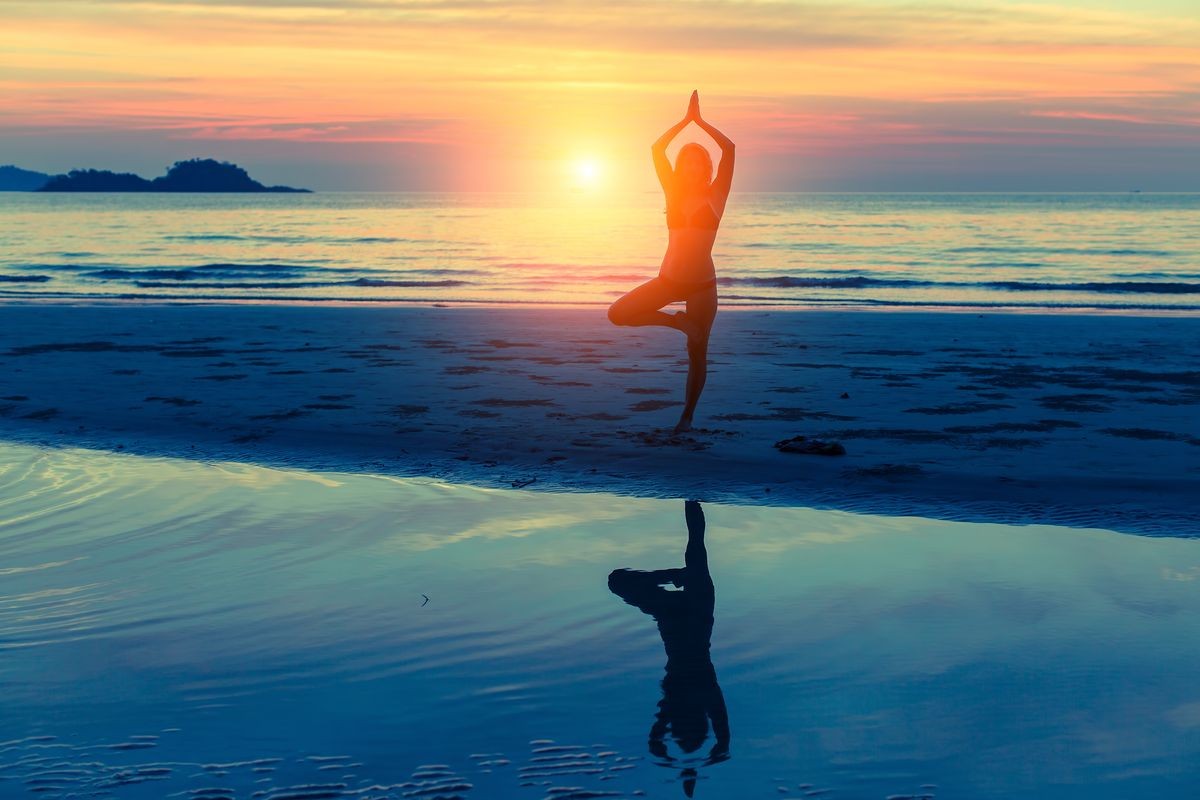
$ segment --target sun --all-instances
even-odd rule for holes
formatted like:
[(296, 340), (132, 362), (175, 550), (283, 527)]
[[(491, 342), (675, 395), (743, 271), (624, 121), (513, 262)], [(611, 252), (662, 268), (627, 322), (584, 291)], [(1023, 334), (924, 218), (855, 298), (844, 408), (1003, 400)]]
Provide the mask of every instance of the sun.
[(575, 186), (580, 189), (595, 189), (601, 184), (602, 172), (599, 162), (593, 158), (583, 158), (574, 162), (572, 169)]

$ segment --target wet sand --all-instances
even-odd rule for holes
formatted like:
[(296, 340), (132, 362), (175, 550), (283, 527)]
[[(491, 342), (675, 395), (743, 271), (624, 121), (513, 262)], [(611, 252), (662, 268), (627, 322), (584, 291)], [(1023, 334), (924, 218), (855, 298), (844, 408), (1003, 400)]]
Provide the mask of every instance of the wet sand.
[[(0, 446), (0, 797), (245, 800), (456, 798), (460, 800), (680, 799), (691, 768), (697, 798), (1055, 798), (1103, 800), (1188, 797), (1199, 775), (1200, 715), (1196, 687), (1199, 541), (1047, 526), (1013, 526), (848, 514), (836, 511), (704, 503), (706, 566), (716, 600), (695, 647), (675, 649), (675, 676), (707, 667), (728, 708), (728, 759), (706, 764), (715, 730), (679, 737), (690, 684), (667, 686), (666, 633), (613, 590), (612, 570), (676, 570), (691, 561), (683, 501), (486, 488), (374, 475), (272, 469), (71, 449)], [(647, 742), (669, 688), (676, 713), (662, 758)]]
[[(722, 310), (713, 332), (709, 381), (691, 434), (673, 436), (686, 369), (680, 333), (664, 329), (615, 328), (598, 309), (138, 305), (127, 306), (0, 306), (0, 436), (9, 440), (270, 464), (426, 476), (482, 485), (598, 491), (654, 497), (687, 496), (738, 503), (804, 505), (877, 513), (1016, 522), (1046, 522), (1152, 533), (1196, 532), (1193, 498), (1200, 492), (1200, 322), (1188, 317), (974, 313)], [(782, 453), (773, 444), (797, 436), (842, 443), (845, 456)]]

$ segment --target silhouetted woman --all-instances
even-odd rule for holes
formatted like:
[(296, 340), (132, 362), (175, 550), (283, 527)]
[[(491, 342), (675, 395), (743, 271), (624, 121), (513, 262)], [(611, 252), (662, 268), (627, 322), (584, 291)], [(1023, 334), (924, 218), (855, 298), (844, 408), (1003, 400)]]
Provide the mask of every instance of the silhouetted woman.
[[(726, 206), (734, 168), (734, 143), (700, 116), (698, 93), (693, 91), (686, 116), (665, 132), (652, 146), (653, 163), (666, 197), (666, 216), (669, 233), (668, 247), (657, 277), (635, 288), (612, 304), (607, 315), (614, 324), (636, 326), (657, 325), (678, 329), (686, 335), (689, 361), (684, 408), (674, 432), (690, 431), (695, 409), (706, 380), (709, 333), (717, 310), (715, 267), (711, 255), (718, 227)], [(722, 155), (714, 178), (711, 156), (704, 147), (696, 143), (687, 143), (679, 150), (673, 171), (666, 155), (667, 144), (690, 122), (694, 122), (719, 144)], [(658, 309), (677, 301), (686, 301), (686, 311), (668, 314)]]
[[(708, 737), (710, 719), (715, 742), (702, 763), (713, 764), (729, 758), (730, 731), (725, 703), (710, 656), (711, 635), (714, 622), (715, 588), (709, 572), (704, 540), (705, 519), (699, 502), (689, 501), (684, 505), (688, 536), (684, 569), (669, 569), (646, 572), (627, 569), (613, 570), (608, 580), (610, 590), (629, 604), (652, 616), (657, 623), (667, 656), (662, 686), (662, 699), (649, 735), (649, 750), (663, 765), (682, 767), (683, 788), (689, 798), (693, 795), (697, 775), (695, 765), (669, 755), (666, 740), (668, 731), (683, 752), (690, 755), (700, 749)], [(683, 591), (670, 591), (662, 587), (669, 582)]]

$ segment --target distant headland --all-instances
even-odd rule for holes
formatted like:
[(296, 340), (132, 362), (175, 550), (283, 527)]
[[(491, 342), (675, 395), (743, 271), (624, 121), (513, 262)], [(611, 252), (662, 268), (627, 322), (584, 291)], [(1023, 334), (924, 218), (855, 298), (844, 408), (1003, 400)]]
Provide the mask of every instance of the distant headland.
[(210, 159), (193, 159), (177, 162), (162, 176), (149, 180), (134, 174), (90, 169), (73, 170), (64, 175), (52, 176), (32, 191), (51, 192), (219, 192), (242, 193), (305, 193), (311, 190), (284, 186), (266, 186), (252, 179), (244, 169), (234, 164)]
[(52, 177), (45, 173), (22, 169), (13, 165), (2, 165), (0, 169), (0, 191), (34, 191), (39, 189)]

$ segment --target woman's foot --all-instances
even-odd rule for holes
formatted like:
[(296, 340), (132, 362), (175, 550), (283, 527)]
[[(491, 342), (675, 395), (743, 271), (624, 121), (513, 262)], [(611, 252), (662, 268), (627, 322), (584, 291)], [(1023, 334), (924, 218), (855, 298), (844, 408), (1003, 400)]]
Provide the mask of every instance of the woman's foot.
[(687, 314), (683, 311), (679, 311), (674, 314), (673, 321), (673, 327), (685, 333), (689, 342), (701, 335), (701, 331), (696, 328)]
[(673, 431), (674, 434), (679, 434), (691, 431), (692, 429), (692, 417), (681, 417)]

